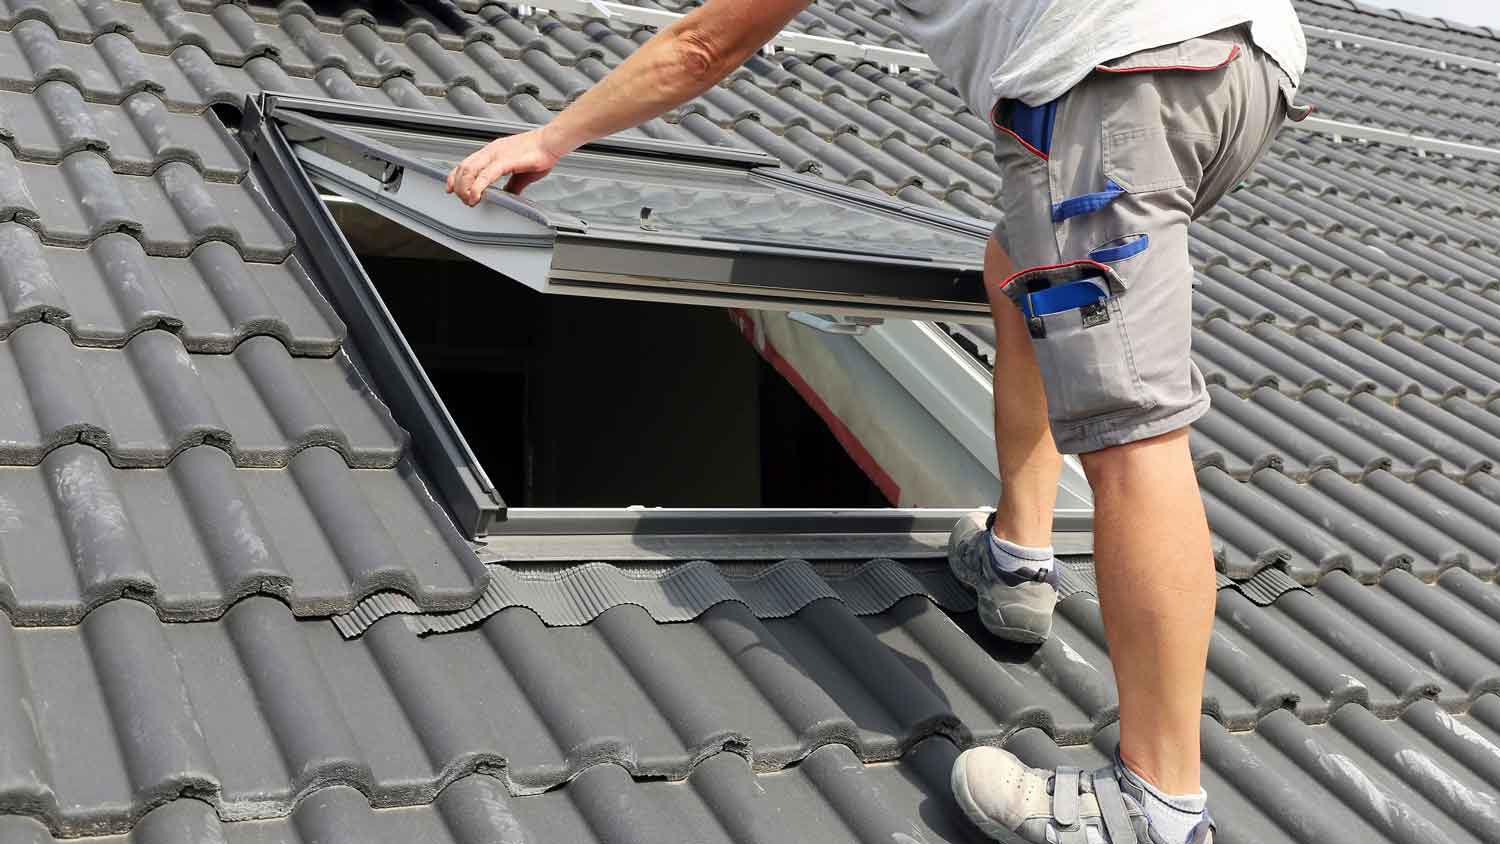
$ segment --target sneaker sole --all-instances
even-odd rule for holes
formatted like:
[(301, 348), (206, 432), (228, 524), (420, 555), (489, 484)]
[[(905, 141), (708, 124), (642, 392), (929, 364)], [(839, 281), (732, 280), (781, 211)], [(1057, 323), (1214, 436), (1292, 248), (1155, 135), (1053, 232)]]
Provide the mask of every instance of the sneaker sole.
[(1050, 634), (1039, 634), (1029, 629), (1004, 627), (990, 627), (986, 626), (986, 630), (998, 638), (1015, 644), (1038, 645), (1043, 643), (1049, 638)]
[(979, 808), (970, 791), (967, 781), (965, 758), (971, 751), (963, 751), (956, 760), (950, 778), (950, 787), (958, 804), (966, 816), (975, 826), (992, 839), (1005, 840), (1009, 837), (1013, 837), (1013, 833), (985, 815)]

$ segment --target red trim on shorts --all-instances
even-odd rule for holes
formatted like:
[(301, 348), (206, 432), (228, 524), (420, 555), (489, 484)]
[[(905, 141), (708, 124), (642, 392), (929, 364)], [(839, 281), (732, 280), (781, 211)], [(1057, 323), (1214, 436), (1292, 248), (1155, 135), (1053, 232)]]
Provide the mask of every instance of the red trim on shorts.
[(1019, 277), (1037, 272), (1060, 269), (1078, 266), (1091, 266), (1097, 268), (1107, 277), (1113, 272), (1109, 266), (1096, 261), (1085, 259), (1058, 264), (1032, 267), (1017, 271), (1006, 278), (999, 285), (1002, 291)]
[(1005, 133), (1013, 138), (1019, 143), (1028, 151), (1039, 158), (1044, 161), (1050, 160), (1048, 154), (1040, 150), (1025, 140), (1016, 132), (1006, 127), (999, 124), (994, 117), (994, 109), (992, 109), (991, 116), (991, 125), (997, 130)]
[(754, 321), (741, 309), (729, 308), (729, 312), (745, 338), (767, 362), (782, 376), (825, 423), (835, 438), (854, 462), (876, 486), (892, 506), (899, 506), (900, 488), (893, 477), (883, 469), (848, 427), (785, 358), (772, 345), (768, 339), (757, 343)]
[(1100, 72), (1120, 74), (1177, 70), (1182, 71), (1211, 71), (1223, 68), (1233, 61), (1240, 53), (1240, 45), (1233, 45), (1228, 57), (1220, 63), (1210, 66), (1188, 66), (1184, 65), (1168, 66), (1140, 66), (1124, 68), (1116, 68), (1101, 64), (1096, 66), (1096, 70)]

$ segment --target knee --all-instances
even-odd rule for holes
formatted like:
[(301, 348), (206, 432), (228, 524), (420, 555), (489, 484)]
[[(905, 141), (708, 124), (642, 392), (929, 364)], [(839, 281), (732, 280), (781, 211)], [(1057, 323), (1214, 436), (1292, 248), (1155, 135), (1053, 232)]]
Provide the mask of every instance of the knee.
[(1097, 491), (1116, 482), (1121, 475), (1129, 457), (1129, 452), (1134, 443), (1118, 445), (1079, 454), (1079, 459), (1091, 488)]
[(1144, 470), (1149, 472), (1162, 466), (1167, 461), (1190, 460), (1187, 449), (1189, 428), (1184, 427), (1157, 436), (1083, 453), (1078, 455), (1091, 488), (1097, 493), (1101, 490), (1121, 485), (1128, 478)]

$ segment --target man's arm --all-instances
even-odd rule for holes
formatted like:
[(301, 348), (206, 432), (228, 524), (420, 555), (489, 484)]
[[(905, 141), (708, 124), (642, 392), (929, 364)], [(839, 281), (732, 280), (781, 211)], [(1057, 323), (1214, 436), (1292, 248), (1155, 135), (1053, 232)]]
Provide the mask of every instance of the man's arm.
[(658, 33), (543, 128), (495, 140), (459, 163), (448, 176), (447, 189), (470, 206), (477, 204), (484, 190), (505, 175), (512, 176), (505, 189), (515, 194), (547, 174), (562, 156), (593, 140), (638, 125), (699, 96), (739, 66), (809, 4), (812, 0), (710, 0)]

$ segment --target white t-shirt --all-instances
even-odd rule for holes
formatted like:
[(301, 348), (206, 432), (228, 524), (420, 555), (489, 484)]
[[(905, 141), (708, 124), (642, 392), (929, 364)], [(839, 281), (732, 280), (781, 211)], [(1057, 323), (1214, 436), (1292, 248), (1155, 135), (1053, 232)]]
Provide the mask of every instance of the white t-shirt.
[(977, 115), (986, 115), (998, 99), (1017, 99), (1034, 106), (1057, 99), (1088, 75), (1098, 64), (1150, 48), (1172, 44), (1249, 22), (1254, 43), (1280, 66), (1293, 89), (1298, 85), (1306, 62), (1306, 39), (1290, 0), (891, 0), (907, 33), (923, 47)]

